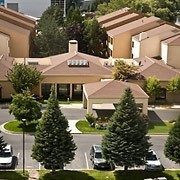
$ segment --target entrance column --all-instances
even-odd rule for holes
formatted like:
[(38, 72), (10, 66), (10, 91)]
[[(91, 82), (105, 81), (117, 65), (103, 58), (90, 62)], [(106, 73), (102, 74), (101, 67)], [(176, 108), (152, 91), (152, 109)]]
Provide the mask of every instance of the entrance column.
[(70, 99), (72, 99), (72, 91), (73, 93), (72, 87), (73, 89), (72, 83), (70, 83)]
[(143, 103), (142, 112), (143, 114), (148, 115), (148, 99), (144, 99)]
[(92, 109), (92, 105), (93, 105), (90, 99), (89, 101), (88, 99), (87, 104), (87, 113), (89, 114), (93, 113)]

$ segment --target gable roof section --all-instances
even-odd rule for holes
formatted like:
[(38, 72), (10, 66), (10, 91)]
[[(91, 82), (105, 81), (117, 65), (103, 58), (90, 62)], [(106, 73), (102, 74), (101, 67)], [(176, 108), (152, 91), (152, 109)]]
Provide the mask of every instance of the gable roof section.
[(89, 99), (99, 98), (100, 99), (115, 99), (122, 98), (120, 97), (124, 94), (124, 90), (128, 87), (131, 88), (133, 94), (135, 98), (148, 98), (149, 96), (141, 89), (139, 85), (127, 82), (120, 81), (114, 80), (107, 80), (109, 81), (105, 81), (92, 83), (85, 84), (83, 85), (84, 87), (85, 92)]
[(162, 42), (168, 44), (170, 46), (180, 46), (180, 35), (178, 35), (173, 37), (172, 37), (165, 40)]
[(150, 58), (146, 56), (147, 57), (145, 57), (134, 59), (135, 61), (140, 62), (141, 66), (139, 67), (138, 72), (146, 79), (152, 76), (154, 76), (161, 81), (168, 81), (174, 77), (179, 76), (180, 76), (180, 72), (175, 69), (171, 67), (166, 64), (164, 64), (162, 60), (157, 60), (153, 58)]
[[(159, 36), (160, 38), (160, 40), (165, 39), (169, 37), (175, 36), (179, 34), (180, 34), (180, 27), (178, 28), (172, 25), (166, 24), (164, 24), (160, 26), (146, 31), (144, 32), (147, 34), (147, 38), (152, 38), (150, 37)], [(139, 40), (140, 38), (140, 34), (133, 36), (133, 39)], [(145, 38), (140, 41), (143, 41), (145, 39), (147, 39)]]
[(107, 31), (118, 27), (133, 21), (141, 18), (145, 16), (144, 15), (135, 13), (130, 13), (132, 14), (128, 14), (125, 16), (123, 16), (119, 18), (108, 22), (103, 24), (102, 27), (104, 27), (106, 30)]
[[(51, 62), (53, 64), (47, 67), (46, 67), (42, 70), (42, 74), (45, 75), (64, 75), (68, 76), (77, 75), (82, 75), (86, 76), (91, 75), (91, 76), (98, 75), (106, 75), (111, 76), (112, 72), (111, 69), (108, 68), (102, 65), (100, 61), (101, 58), (95, 56), (89, 55), (82, 53), (78, 52), (74, 52), (72, 53), (67, 53), (49, 57), (49, 58)], [(86, 60), (89, 62), (89, 66), (87, 67), (72, 67), (68, 66), (68, 60)]]
[(127, 15), (131, 13), (132, 11), (133, 10), (127, 7), (125, 8), (124, 8), (114, 12), (101, 16), (97, 19), (100, 24), (102, 25), (103, 24), (114, 20)]
[(152, 26), (152, 28), (155, 27), (159, 26), (165, 23), (164, 21), (159, 18), (155, 17), (151, 16), (153, 17), (144, 17), (135, 21), (131, 22), (116, 28), (111, 30), (107, 31), (107, 34), (113, 37), (114, 36), (118, 35), (122, 33), (130, 31), (135, 29), (138, 28), (142, 27), (151, 23), (153, 24), (154, 22), (154, 26)]
[(34, 30), (36, 23), (36, 21), (26, 16), (14, 11), (7, 8), (5, 8), (1, 6), (0, 7), (0, 19), (7, 22), (21, 27), (28, 30)]

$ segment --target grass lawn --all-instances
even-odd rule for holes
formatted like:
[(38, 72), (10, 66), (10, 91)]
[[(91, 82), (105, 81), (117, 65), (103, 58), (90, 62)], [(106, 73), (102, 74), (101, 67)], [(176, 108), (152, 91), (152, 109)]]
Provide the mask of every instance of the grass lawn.
[[(17, 132), (21, 133), (23, 129), (23, 122), (15, 120), (13, 121), (11, 121), (5, 124), (4, 128), (9, 131)], [(25, 132), (34, 132), (36, 131), (36, 127), (38, 123), (38, 121), (31, 121), (33, 122), (29, 123), (25, 126)]]
[(26, 174), (24, 177), (22, 171), (0, 171), (0, 179), (5, 180), (28, 180), (28, 174), (27, 170), (26, 173), (24, 174)]
[[(167, 121), (156, 122), (150, 121), (149, 126), (149, 131), (148, 129), (149, 134), (168, 134), (169, 130), (172, 128), (173, 124), (174, 123), (170, 123)], [(89, 125), (88, 121), (84, 120), (80, 120), (82, 121), (77, 122), (76, 126), (81, 132), (86, 133), (103, 133), (107, 131), (105, 130), (99, 130), (94, 128)]]
[(40, 180), (107, 180), (105, 179), (112, 180), (142, 180), (146, 178), (150, 178), (165, 177), (168, 179), (166, 180), (179, 180), (180, 175), (180, 171), (172, 171), (154, 172), (149, 172), (141, 170), (130, 170), (126, 172), (121, 170), (113, 171), (104, 171), (92, 170), (72, 171), (67, 170), (63, 171), (57, 171), (54, 175), (49, 171), (42, 170), (41, 172), (40, 170)]

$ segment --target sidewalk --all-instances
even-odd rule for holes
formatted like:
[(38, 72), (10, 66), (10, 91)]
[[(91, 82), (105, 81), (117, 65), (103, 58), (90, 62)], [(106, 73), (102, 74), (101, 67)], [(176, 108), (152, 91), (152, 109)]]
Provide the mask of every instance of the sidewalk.
[(27, 180), (38, 180), (39, 178), (39, 172), (36, 170), (29, 170), (29, 179)]

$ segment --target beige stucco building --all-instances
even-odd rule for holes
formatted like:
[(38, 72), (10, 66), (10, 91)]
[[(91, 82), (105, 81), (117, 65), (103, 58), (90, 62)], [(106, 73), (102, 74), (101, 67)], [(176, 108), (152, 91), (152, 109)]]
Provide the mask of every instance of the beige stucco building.
[[(31, 48), (31, 37), (34, 33), (35, 31), (36, 21), (20, 13), (18, 13), (12, 10), (5, 8), (2, 6), (0, 6), (0, 34), (1, 32), (0, 38), (1, 42), (0, 49), (0, 54), (13, 57), (29, 57)], [(8, 37), (2, 36), (2, 35), (3, 34), (4, 34)]]

